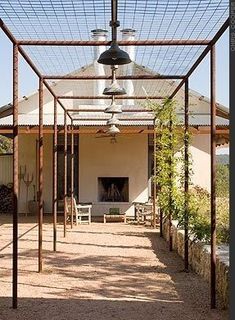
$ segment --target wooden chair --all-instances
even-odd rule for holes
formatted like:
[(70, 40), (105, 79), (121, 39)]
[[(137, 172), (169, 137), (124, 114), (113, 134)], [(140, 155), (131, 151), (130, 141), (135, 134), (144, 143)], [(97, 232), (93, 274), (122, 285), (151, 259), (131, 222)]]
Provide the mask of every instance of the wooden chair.
[(104, 223), (106, 223), (107, 219), (107, 218), (109, 219), (116, 220), (120, 220), (122, 221), (123, 219), (125, 224), (126, 222), (126, 213), (122, 214), (120, 213), (120, 209), (118, 208), (109, 208), (109, 213), (107, 214), (106, 212), (104, 215)]
[[(140, 203), (136, 205), (136, 212), (137, 220), (137, 224), (141, 223), (139, 222), (145, 223), (148, 221), (150, 221), (152, 225), (153, 221), (153, 203), (151, 202), (147, 202), (145, 203)], [(157, 203), (156, 204), (156, 219), (158, 222), (159, 214), (160, 210)]]
[[(91, 212), (92, 204), (77, 204), (75, 198), (73, 198), (73, 221), (75, 221), (76, 225), (84, 223), (86, 223), (90, 224), (91, 222)], [(70, 220), (71, 222), (71, 197), (67, 197), (66, 204), (67, 216)], [(83, 220), (85, 219), (81, 219), (85, 217), (87, 219)]]

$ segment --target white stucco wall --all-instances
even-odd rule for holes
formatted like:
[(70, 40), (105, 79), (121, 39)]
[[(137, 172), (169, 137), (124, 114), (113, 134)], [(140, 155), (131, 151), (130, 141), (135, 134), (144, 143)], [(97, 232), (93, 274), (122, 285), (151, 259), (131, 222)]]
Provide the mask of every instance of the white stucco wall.
[[(33, 200), (33, 185), (36, 185), (36, 142), (37, 134), (21, 134), (19, 137), (19, 166), (22, 166), (22, 170), (26, 165), (26, 175), (29, 174), (30, 179), (33, 173), (33, 181), (29, 188), (28, 200)], [(52, 200), (52, 139), (52, 135), (45, 134), (43, 139), (44, 143), (43, 172), (43, 179), (44, 183), (43, 186), (44, 208), (44, 212), (51, 212)], [(26, 212), (26, 186), (22, 179), (21, 183), (19, 199), (19, 212), (22, 213)]]
[[(143, 202), (148, 200), (148, 136), (144, 135), (118, 135), (116, 144), (111, 144), (109, 138), (97, 138), (93, 135), (80, 135), (79, 152), (79, 189), (80, 187), (79, 200), (82, 202), (93, 202), (92, 215), (102, 215), (111, 207), (120, 207), (121, 210), (127, 212), (127, 215), (134, 215), (134, 209), (132, 205), (132, 201), (139, 201)], [(198, 185), (210, 191), (210, 139), (209, 135), (202, 134), (193, 137), (190, 149), (193, 159), (193, 175), (192, 180), (193, 184)], [(122, 203), (98, 202), (98, 177), (129, 177), (129, 203)], [(26, 166), (27, 173), (34, 174), (34, 179), (29, 188), (29, 200), (33, 200), (33, 185), (36, 184), (36, 134), (31, 135), (23, 134), (19, 138), (20, 147), (19, 150), (19, 165)], [(52, 135), (44, 134), (44, 189), (44, 198), (45, 212), (51, 212), (52, 206)], [(26, 186), (22, 180), (21, 185), (19, 211), (22, 213), (26, 211)]]
[[(147, 135), (119, 135), (117, 138), (117, 143), (111, 144), (109, 138), (97, 138), (93, 135), (80, 135), (79, 150), (79, 190), (80, 188), (79, 198), (81, 202), (93, 202), (92, 215), (103, 215), (111, 207), (118, 207), (129, 215), (134, 215), (134, 210), (132, 201), (148, 201), (148, 139)], [(129, 202), (127, 203), (98, 202), (98, 177), (129, 177)]]
[(210, 174), (211, 176), (210, 169), (211, 168), (210, 161), (210, 138), (209, 134), (199, 134), (201, 135), (197, 135), (193, 136), (190, 148), (191, 156), (192, 154), (193, 164), (193, 172), (192, 181), (194, 185), (198, 185), (207, 190), (210, 191)]

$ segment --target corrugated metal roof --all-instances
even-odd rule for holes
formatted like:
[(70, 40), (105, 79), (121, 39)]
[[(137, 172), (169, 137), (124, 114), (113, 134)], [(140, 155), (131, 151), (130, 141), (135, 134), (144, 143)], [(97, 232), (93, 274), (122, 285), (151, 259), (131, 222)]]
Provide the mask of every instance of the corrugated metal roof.
[[(128, 113), (117, 115), (120, 121), (120, 125), (131, 126), (140, 126), (153, 125), (153, 114), (145, 112), (147, 113)], [(106, 119), (110, 119), (110, 115), (100, 112), (98, 113), (92, 113), (92, 115), (89, 114), (89, 119), (87, 119), (87, 115), (80, 115), (74, 123), (75, 125), (82, 126), (102, 126), (106, 125)], [(192, 126), (210, 126), (210, 115), (206, 114), (201, 114), (199, 115), (189, 115), (189, 124)], [(19, 115), (19, 125), (24, 126), (34, 126), (38, 125), (38, 114), (26, 114), (24, 115)], [(53, 114), (47, 114), (43, 116), (43, 122), (45, 126), (51, 126), (54, 122), (54, 118)], [(11, 126), (13, 119), (11, 115), (0, 120), (0, 126)], [(216, 124), (219, 126), (229, 126), (229, 120), (216, 116)], [(64, 119), (63, 115), (58, 115), (58, 125), (64, 126)], [(181, 113), (179, 116), (179, 122), (183, 124), (184, 122), (184, 117)], [(70, 122), (68, 120), (68, 125)]]

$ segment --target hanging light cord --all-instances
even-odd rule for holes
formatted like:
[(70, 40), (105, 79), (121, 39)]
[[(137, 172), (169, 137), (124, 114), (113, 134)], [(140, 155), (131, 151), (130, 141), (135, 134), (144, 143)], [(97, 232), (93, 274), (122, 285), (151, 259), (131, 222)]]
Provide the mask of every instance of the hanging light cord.
[(118, 3), (117, 5), (117, 0), (111, 0), (111, 14), (112, 20), (110, 22), (110, 27), (112, 27), (112, 42), (115, 43), (116, 43), (117, 39), (117, 27), (121, 26), (120, 25), (120, 23), (117, 19), (117, 9)]

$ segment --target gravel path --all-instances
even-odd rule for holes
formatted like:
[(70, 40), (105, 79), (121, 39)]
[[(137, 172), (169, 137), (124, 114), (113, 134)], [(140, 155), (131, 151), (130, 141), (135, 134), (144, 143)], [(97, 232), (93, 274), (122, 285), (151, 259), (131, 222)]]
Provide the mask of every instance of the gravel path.
[(1, 217), (0, 238), (0, 320), (25, 320), (29, 319), (40, 320), (107, 320), (111, 319), (134, 320), (187, 320), (228, 320), (228, 312), (220, 310), (210, 310), (209, 299), (209, 285), (196, 274), (182, 272), (183, 262), (175, 252), (169, 252), (167, 245), (164, 240), (160, 238), (158, 232), (141, 226), (129, 225), (118, 223), (93, 223), (89, 226), (83, 225), (68, 230), (67, 239), (63, 238), (62, 225), (58, 225), (58, 242), (56, 254), (52, 250), (52, 224), (44, 224), (43, 236), (44, 240), (43, 249), (43, 273), (37, 273), (37, 227), (33, 221), (26, 223), (20, 223), (19, 228), (20, 239), (19, 244), (19, 305), (17, 310), (11, 309), (11, 243), (11, 227), (7, 220)]

